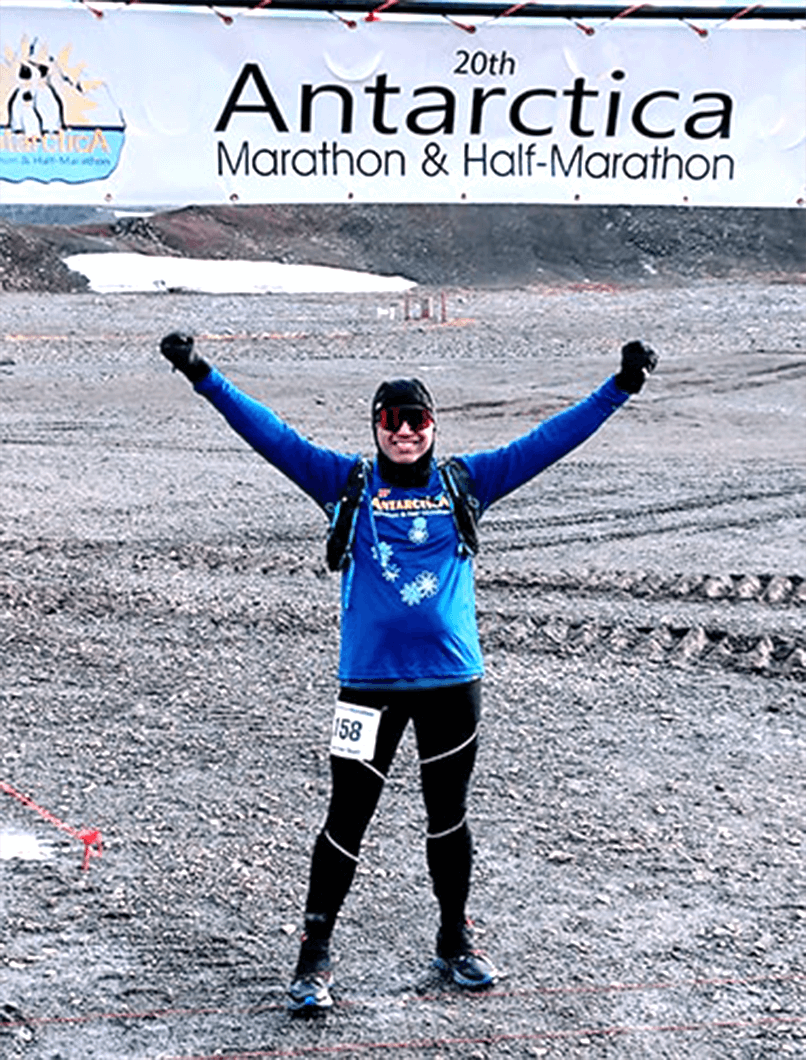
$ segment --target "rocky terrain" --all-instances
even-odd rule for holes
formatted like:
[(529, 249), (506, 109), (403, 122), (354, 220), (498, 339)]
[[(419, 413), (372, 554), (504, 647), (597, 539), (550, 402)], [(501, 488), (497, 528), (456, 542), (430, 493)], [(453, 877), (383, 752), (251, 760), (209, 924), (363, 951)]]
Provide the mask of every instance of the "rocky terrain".
[[(104, 850), (82, 871), (83, 844), (2, 790), (0, 834), (34, 837), (41, 860), (0, 859), (0, 1054), (9, 1060), (210, 1060), (214, 1057), (389, 1057), (395, 1059), (765, 1060), (806, 1054), (806, 742), (803, 527), (805, 378), (803, 265), (778, 228), (735, 233), (759, 252), (717, 264), (717, 234), (698, 260), (669, 228), (668, 254), (644, 245), (646, 216), (608, 210), (632, 264), (607, 267), (601, 226), (586, 251), (573, 242), (532, 259), (532, 272), (486, 268), (482, 283), (457, 248), (426, 226), (421, 255), (395, 257), (407, 223), (380, 239), (336, 237), (345, 215), (318, 233), (316, 262), (396, 271), (421, 280), (416, 297), (445, 306), (444, 315), (406, 314), (402, 296), (99, 295), (72, 289), (57, 264), (65, 246), (137, 247), (175, 253), (257, 254), (269, 239), (201, 210), (91, 232), (3, 226), (23, 250), (5, 258), (0, 309), (0, 779), (76, 830), (98, 829)], [(435, 930), (413, 740), (404, 739), (336, 935), (337, 1007), (325, 1020), (290, 1019), (282, 998), (296, 955), (310, 849), (326, 808), (327, 746), (338, 636), (338, 582), (324, 570), (322, 514), (249, 449), (157, 354), (159, 337), (182, 326), (232, 379), (324, 445), (369, 451), (368, 399), (380, 377), (416, 371), (435, 391), (443, 453), (501, 444), (584, 395), (614, 369), (622, 340), (643, 335), (663, 356), (650, 385), (583, 447), (493, 508), (483, 520), (477, 606), (489, 673), (471, 819), (477, 849), (471, 906), (482, 944), (508, 974), (492, 992), (468, 997), (442, 984), (429, 967)], [(281, 241), (277, 222), (270, 241), (293, 261), (308, 255), (291, 225)]]
[(401, 274), (421, 284), (497, 288), (558, 280), (650, 284), (776, 272), (790, 274), (806, 271), (806, 210), (518, 206), (332, 205), (328, 206), (196, 207), (144, 216), (113, 217), (97, 210), (97, 219), (72, 224), (30, 223), (31, 218), (65, 217), (65, 210), (24, 207), (0, 208), (0, 290), (65, 292), (84, 289), (84, 278), (64, 268), (61, 259), (67, 254), (118, 251), (223, 259), (265, 260), (339, 267), (386, 274)]

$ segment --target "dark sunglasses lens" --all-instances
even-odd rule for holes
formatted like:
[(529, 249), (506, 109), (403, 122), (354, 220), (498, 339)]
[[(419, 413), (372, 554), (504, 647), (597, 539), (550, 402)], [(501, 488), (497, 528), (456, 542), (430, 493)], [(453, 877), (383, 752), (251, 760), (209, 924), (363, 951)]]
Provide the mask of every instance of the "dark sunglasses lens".
[(381, 409), (380, 413), (379, 422), (383, 429), (395, 432), (399, 429), (404, 421), (415, 431), (423, 430), (433, 422), (433, 418), (429, 410), (421, 407), (393, 406)]

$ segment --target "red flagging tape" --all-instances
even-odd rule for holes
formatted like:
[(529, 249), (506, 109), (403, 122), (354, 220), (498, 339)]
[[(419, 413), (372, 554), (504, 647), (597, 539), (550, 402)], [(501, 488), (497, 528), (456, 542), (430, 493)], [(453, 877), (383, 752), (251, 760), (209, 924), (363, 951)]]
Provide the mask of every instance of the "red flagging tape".
[(232, 25), (234, 22), (234, 18), (227, 14), (218, 10), (210, 4), (209, 9), (226, 25)]
[(709, 31), (703, 27), (699, 27), (696, 25), (685, 19), (681, 19), (682, 22), (696, 33), (701, 38), (705, 38), (709, 36)]
[(353, 30), (357, 28), (357, 22), (353, 20), (344, 17), (334, 10), (328, 12), (348, 28)]
[(380, 14), (394, 6), (399, 0), (384, 0), (384, 2), (378, 7), (372, 11), (366, 16), (365, 21), (370, 22), (377, 21)]
[(88, 828), (76, 829), (62, 821), (46, 809), (40, 806), (28, 796), (18, 791), (6, 782), (0, 781), (0, 790), (36, 812), (52, 825), (74, 838), (80, 840), (84, 845), (84, 855), (82, 865), (84, 871), (88, 870), (91, 857), (101, 858), (103, 853), (102, 838), (99, 830)]
[(91, 6), (86, 0), (81, 0), (82, 6), (92, 14), (95, 18), (100, 19), (104, 17), (104, 12)]
[(611, 21), (612, 21), (628, 17), (648, 5), (642, 2), (640, 3), (636, 3), (624, 9), (611, 17)]
[(511, 17), (534, 1), (535, 0), (525, 0), (525, 2), (515, 4), (501, 13), (500, 18)]
[(740, 11), (730, 16), (728, 22), (740, 19), (746, 17), (751, 13), (762, 8), (763, 4), (753, 4), (746, 7)]
[(573, 25), (587, 36), (595, 35), (596, 30), (592, 27), (586, 25), (581, 22), (574, 19), (570, 19)]
[(466, 24), (458, 21), (452, 18), (447, 15), (443, 15), (446, 21), (455, 27), (467, 33), (472, 34), (477, 33), (477, 27), (472, 24)]

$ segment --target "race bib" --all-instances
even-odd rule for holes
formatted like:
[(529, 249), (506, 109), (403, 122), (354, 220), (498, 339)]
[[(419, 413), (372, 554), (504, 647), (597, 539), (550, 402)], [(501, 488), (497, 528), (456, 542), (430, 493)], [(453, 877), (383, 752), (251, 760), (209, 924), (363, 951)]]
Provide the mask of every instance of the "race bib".
[(374, 757), (381, 711), (376, 709), (337, 701), (334, 715), (331, 738), (331, 754), (340, 757), (356, 759), (360, 761), (371, 761)]

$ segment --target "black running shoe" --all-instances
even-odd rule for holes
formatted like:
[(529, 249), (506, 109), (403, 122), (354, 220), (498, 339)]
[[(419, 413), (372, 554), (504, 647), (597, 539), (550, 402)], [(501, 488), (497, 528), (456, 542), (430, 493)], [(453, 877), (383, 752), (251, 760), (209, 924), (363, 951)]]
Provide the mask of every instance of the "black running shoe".
[(287, 1008), (292, 1014), (313, 1015), (327, 1010), (333, 1006), (333, 999), (329, 991), (334, 979), (328, 943), (325, 939), (313, 940), (303, 937), (300, 953), (294, 978), (287, 991)]
[(500, 973), (489, 958), (479, 952), (472, 949), (470, 930), (464, 926), (451, 942), (444, 938), (441, 928), (437, 937), (437, 955), (432, 964), (447, 978), (463, 989), (472, 990), (480, 990), (491, 986), (500, 978)]
[(333, 999), (330, 992), (334, 979), (332, 969), (328, 968), (317, 971), (298, 974), (288, 988), (287, 993), (287, 1008), (290, 1013), (304, 1015), (314, 1015), (321, 1012), (325, 1012), (333, 1006)]

